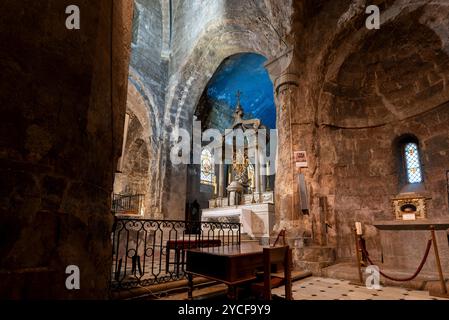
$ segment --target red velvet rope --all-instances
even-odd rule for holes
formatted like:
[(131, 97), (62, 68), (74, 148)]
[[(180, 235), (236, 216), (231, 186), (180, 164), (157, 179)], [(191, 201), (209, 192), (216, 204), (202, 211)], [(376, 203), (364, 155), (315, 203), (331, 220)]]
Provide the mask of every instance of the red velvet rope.
[[(432, 242), (431, 238), (428, 241), (426, 250), (423, 258), (418, 268), (415, 273), (411, 276), (407, 278), (397, 278), (390, 276), (386, 275), (386, 274), (379, 270), (380, 274), (386, 278), (394, 281), (403, 282), (410, 281), (417, 277), (417, 275), (421, 272), (424, 265), (428, 257), (432, 243)], [(375, 265), (369, 257), (369, 254), (365, 247), (365, 246), (362, 245), (362, 249), (364, 252), (368, 261), (371, 265)]]

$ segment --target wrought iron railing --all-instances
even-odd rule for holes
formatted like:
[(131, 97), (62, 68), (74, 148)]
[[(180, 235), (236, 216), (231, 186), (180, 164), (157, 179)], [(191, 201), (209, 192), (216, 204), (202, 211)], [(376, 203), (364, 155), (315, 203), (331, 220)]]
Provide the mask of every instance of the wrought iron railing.
[(140, 214), (143, 203), (144, 198), (144, 194), (113, 194), (112, 201), (112, 211), (116, 214)]
[[(185, 275), (185, 249), (213, 246), (238, 245), (241, 241), (241, 223), (205, 222), (192, 222), (168, 220), (153, 220), (129, 218), (116, 218), (112, 235), (113, 247), (112, 280), (111, 285), (112, 289), (129, 288), (156, 284), (183, 279)], [(191, 235), (192, 230), (196, 231)]]

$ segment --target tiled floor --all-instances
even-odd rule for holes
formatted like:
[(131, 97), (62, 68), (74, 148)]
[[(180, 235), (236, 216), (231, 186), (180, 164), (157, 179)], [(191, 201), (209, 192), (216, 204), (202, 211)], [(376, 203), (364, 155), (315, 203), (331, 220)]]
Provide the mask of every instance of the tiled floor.
[[(358, 286), (350, 283), (350, 281), (316, 277), (310, 277), (294, 282), (292, 287), (294, 300), (447, 300), (440, 298), (430, 296), (428, 292), (395, 287), (383, 287), (379, 290), (369, 289), (364, 286)], [(284, 296), (285, 290), (283, 286), (272, 290), (273, 294), (280, 296)]]

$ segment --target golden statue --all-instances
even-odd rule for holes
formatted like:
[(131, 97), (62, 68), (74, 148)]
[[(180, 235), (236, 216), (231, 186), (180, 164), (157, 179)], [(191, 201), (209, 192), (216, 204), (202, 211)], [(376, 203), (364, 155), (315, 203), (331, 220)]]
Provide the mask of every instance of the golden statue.
[(249, 160), (246, 155), (244, 151), (240, 150), (238, 150), (238, 151), (234, 153), (233, 161), (233, 165), (232, 167), (234, 175), (234, 181), (240, 182), (245, 188), (248, 184), (248, 171), (247, 169), (249, 165)]

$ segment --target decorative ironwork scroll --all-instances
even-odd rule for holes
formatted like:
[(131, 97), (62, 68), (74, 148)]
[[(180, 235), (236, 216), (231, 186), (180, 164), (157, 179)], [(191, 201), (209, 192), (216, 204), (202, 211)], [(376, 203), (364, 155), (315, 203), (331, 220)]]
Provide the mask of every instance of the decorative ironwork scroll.
[[(240, 236), (241, 228), (240, 223), (224, 222), (195, 222), (168, 220), (154, 220), (116, 217), (112, 234), (113, 250), (112, 277), (111, 285), (112, 289), (128, 288), (156, 284), (183, 279), (185, 275), (185, 249), (212, 246), (239, 245), (241, 240)], [(188, 234), (189, 230), (200, 229), (199, 234)]]

